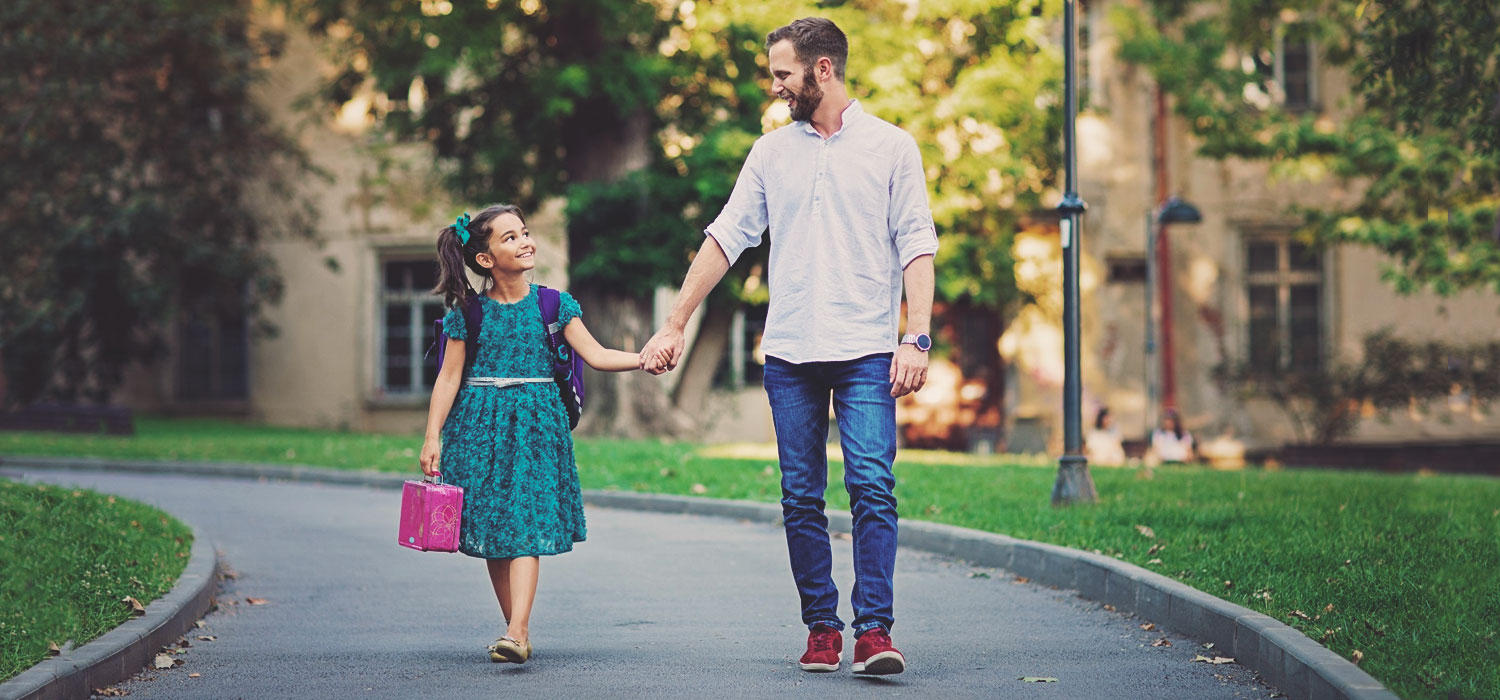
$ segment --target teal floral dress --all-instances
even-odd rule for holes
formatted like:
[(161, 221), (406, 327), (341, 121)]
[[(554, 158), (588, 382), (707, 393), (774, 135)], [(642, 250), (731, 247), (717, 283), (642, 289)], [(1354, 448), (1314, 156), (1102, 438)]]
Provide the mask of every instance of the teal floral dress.
[[(459, 550), (473, 557), (496, 559), (560, 554), (586, 539), (586, 525), (567, 414), (553, 382), (501, 386), (461, 386), (442, 431), (441, 468), (444, 481), (464, 488)], [(514, 378), (551, 377), (551, 364), (539, 308), (537, 286), (532, 285), (526, 298), (509, 305), (481, 295), (482, 319), (477, 355), (469, 376)], [(443, 320), (446, 335), (468, 342), (462, 308), (454, 308)], [(564, 326), (582, 313), (572, 295), (562, 293), (558, 320)]]

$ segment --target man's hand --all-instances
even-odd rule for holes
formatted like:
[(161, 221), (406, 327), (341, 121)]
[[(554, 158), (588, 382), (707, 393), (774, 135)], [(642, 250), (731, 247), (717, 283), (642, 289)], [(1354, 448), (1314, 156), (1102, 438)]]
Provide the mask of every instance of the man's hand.
[(653, 375), (659, 375), (676, 368), (684, 350), (685, 340), (683, 333), (674, 327), (668, 326), (658, 331), (640, 351), (640, 368)]
[(901, 344), (894, 355), (891, 366), (890, 379), (892, 383), (891, 395), (898, 398), (920, 390), (925, 383), (928, 366), (928, 353), (921, 351), (911, 344)]

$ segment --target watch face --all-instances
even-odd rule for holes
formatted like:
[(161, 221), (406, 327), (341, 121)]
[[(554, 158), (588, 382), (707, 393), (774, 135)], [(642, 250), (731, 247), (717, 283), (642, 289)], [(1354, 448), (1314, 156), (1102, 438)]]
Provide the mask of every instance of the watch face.
[(918, 334), (916, 337), (916, 345), (918, 349), (925, 352), (931, 349), (932, 342), (930, 336), (926, 334)]

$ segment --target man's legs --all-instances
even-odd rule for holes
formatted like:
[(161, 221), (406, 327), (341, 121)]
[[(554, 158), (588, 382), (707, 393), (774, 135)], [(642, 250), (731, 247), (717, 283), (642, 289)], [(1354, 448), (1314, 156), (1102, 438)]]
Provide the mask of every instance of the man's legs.
[(890, 354), (881, 354), (841, 363), (831, 377), (834, 405), (845, 460), (844, 479), (850, 498), (853, 527), (854, 564), (856, 581), (851, 600), (855, 616), (853, 623), (856, 636), (876, 627), (889, 631), (893, 623), (893, 578), (897, 541), (897, 502), (893, 493), (895, 481), (892, 469), (896, 451), (895, 400), (890, 394)]
[(820, 623), (841, 631), (845, 626), (837, 615), (838, 592), (831, 576), (832, 554), (824, 511), (827, 482), (826, 444), (828, 427), (829, 390), (816, 365), (791, 363), (768, 356), (764, 379), (776, 431), (782, 479), (782, 500), (784, 524), (792, 571), (801, 599), (803, 622), (811, 628)]

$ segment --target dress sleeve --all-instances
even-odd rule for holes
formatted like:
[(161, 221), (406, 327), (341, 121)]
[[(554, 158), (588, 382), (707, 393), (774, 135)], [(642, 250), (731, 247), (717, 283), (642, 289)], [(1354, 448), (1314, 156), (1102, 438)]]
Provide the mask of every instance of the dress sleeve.
[(462, 306), (456, 306), (449, 310), (443, 319), (443, 324), (444, 334), (451, 338), (458, 340), (466, 340), (467, 328)]
[(580, 305), (573, 296), (566, 292), (560, 292), (560, 302), (558, 312), (558, 322), (560, 328), (564, 328), (575, 318), (579, 318), (582, 314)]

